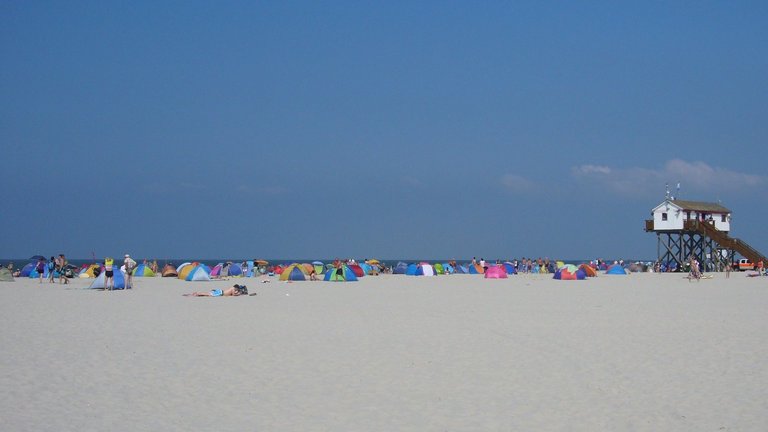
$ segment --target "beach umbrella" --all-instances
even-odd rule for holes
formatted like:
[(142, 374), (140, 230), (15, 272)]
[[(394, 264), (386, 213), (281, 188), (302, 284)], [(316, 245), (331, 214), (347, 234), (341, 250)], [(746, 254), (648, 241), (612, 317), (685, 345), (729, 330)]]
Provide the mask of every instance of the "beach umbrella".
[(37, 261), (41, 259), (47, 262), (48, 260), (48, 259), (41, 255), (36, 255), (29, 258), (30, 260)]

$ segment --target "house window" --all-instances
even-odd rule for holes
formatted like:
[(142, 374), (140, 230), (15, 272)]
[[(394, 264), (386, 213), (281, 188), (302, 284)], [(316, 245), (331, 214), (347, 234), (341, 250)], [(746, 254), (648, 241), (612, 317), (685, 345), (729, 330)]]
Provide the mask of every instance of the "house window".
[(726, 222), (726, 215), (721, 215), (721, 222)]
[(665, 212), (661, 214), (661, 217), (662, 221), (667, 221), (668, 219), (668, 214)]
[(686, 211), (685, 214), (685, 219), (688, 220), (690, 219), (690, 215), (691, 216), (689, 211)]

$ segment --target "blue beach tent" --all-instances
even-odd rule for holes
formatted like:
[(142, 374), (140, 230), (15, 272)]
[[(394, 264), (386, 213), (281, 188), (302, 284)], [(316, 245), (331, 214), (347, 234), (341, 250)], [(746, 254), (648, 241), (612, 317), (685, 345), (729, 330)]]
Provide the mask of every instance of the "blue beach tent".
[(513, 264), (513, 263), (507, 261), (503, 263), (508, 275), (517, 274), (517, 271)]
[[(114, 289), (118, 290), (125, 289), (125, 278), (123, 272), (119, 270), (114, 270), (113, 274)], [(103, 289), (106, 287), (105, 282), (105, 272), (101, 272), (99, 275), (92, 283), (89, 287), (89, 289)]]
[(339, 282), (346, 282), (357, 281), (358, 279), (354, 272), (348, 266), (344, 265), (340, 268), (331, 268), (327, 270), (324, 276), (324, 281)]
[(400, 261), (396, 265), (393, 270), (393, 274), (406, 274), (408, 268), (408, 264), (404, 262)]
[(623, 267), (622, 266), (618, 264), (614, 264), (614, 265), (609, 266), (605, 274), (612, 275), (625, 275), (627, 274)]

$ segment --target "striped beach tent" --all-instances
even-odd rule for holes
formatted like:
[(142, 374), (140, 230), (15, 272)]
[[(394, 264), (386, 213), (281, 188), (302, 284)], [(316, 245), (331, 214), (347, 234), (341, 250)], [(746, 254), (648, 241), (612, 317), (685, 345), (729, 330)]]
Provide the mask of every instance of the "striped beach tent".
[(358, 279), (354, 272), (346, 265), (342, 265), (341, 267), (336, 268), (332, 268), (327, 270), (324, 276), (324, 281), (339, 282), (348, 282), (357, 281)]
[(307, 276), (306, 269), (302, 264), (298, 264), (294, 263), (285, 268), (280, 275), (279, 280), (282, 281), (305, 281)]
[(132, 275), (138, 277), (153, 277), (156, 275), (151, 269), (148, 265), (142, 263), (137, 266), (133, 271)]

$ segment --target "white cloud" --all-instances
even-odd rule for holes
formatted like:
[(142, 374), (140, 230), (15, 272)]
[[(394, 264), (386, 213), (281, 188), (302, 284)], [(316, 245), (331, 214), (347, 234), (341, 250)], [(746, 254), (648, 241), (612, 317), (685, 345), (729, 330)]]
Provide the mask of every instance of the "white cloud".
[(764, 176), (743, 173), (723, 168), (711, 166), (704, 162), (698, 161), (690, 162), (678, 159), (674, 159), (666, 162), (661, 169), (652, 169), (637, 167), (623, 168), (615, 168), (591, 165), (583, 165), (572, 168), (572, 175), (578, 180), (597, 183), (606, 188), (618, 193), (627, 193), (657, 195), (662, 191), (666, 182), (672, 190), (679, 182), (686, 196), (692, 191), (698, 195), (704, 195), (722, 192), (735, 192), (768, 184), (768, 179)]
[(573, 169), (580, 174), (584, 175), (595, 174), (611, 174), (611, 169), (605, 166), (589, 165), (582, 165)]
[(514, 174), (507, 174), (501, 177), (501, 182), (502, 186), (509, 191), (516, 193), (524, 193), (530, 191), (534, 187), (534, 183), (527, 179), (521, 176)]

